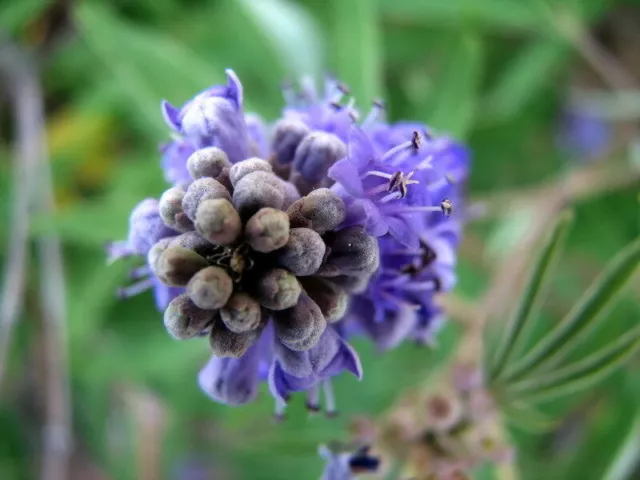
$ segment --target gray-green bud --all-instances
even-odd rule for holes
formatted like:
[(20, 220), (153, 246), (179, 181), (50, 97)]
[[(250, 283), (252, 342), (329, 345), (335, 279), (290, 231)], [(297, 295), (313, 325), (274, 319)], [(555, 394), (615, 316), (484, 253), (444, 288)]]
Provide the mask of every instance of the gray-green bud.
[(233, 194), (233, 202), (242, 218), (247, 219), (254, 214), (260, 209), (266, 207), (281, 209), (285, 203), (286, 194), (283, 181), (271, 173), (260, 171), (255, 171), (241, 178), (235, 186)]
[(244, 355), (247, 351), (258, 339), (262, 329), (258, 329), (240, 333), (235, 333), (229, 330), (221, 320), (218, 319), (213, 323), (209, 339), (213, 354), (218, 357), (233, 357), (238, 358)]
[(286, 245), (276, 252), (277, 260), (278, 264), (297, 276), (306, 276), (314, 274), (321, 266), (325, 254), (326, 248), (324, 242), (318, 233), (310, 229), (304, 228), (294, 228), (290, 230), (289, 238)]
[(345, 290), (330, 280), (315, 276), (310, 277), (301, 277), (300, 281), (306, 292), (319, 307), (328, 322), (333, 322), (339, 320), (344, 316), (347, 310), (349, 301), (349, 296)]
[(160, 240), (153, 245), (149, 251), (147, 255), (147, 264), (155, 274), (156, 273), (157, 265), (160, 256), (169, 246), (175, 237), (168, 237)]
[(296, 304), (301, 293), (301, 287), (296, 277), (284, 269), (273, 269), (266, 272), (260, 277), (256, 283), (256, 288), (255, 299), (263, 306), (272, 310), (282, 310), (290, 308)]
[(286, 119), (282, 119), (277, 122), (274, 130), (273, 149), (276, 161), (281, 164), (290, 164), (294, 158), (296, 150), (302, 141), (310, 131), (308, 127), (301, 121)]
[(194, 181), (188, 188), (183, 200), (182, 206), (185, 212), (190, 219), (195, 222), (197, 209), (201, 202), (211, 199), (225, 199), (230, 201), (231, 197), (227, 188), (215, 179), (209, 177), (205, 177)]
[(164, 324), (169, 334), (176, 339), (182, 340), (193, 338), (208, 327), (213, 320), (214, 316), (213, 312), (203, 310), (197, 307), (189, 298), (185, 293), (174, 298), (169, 304), (165, 310), (164, 315)]
[(195, 222), (196, 230), (205, 238), (210, 242), (217, 245), (228, 245), (234, 243), (242, 231), (242, 223), (239, 214), (231, 203), (225, 199), (209, 199), (201, 202), (197, 210)]
[(356, 294), (363, 293), (367, 288), (372, 275), (368, 273), (363, 273), (363, 274), (351, 276), (352, 275), (341, 275), (332, 277), (331, 281), (342, 288), (346, 291), (350, 293)]
[(271, 208), (262, 208), (249, 219), (245, 227), (245, 239), (252, 249), (259, 252), (267, 253), (280, 248), (286, 244), (289, 238), (289, 218), (285, 212)]
[(156, 263), (156, 274), (161, 281), (170, 286), (179, 287), (186, 286), (190, 279), (200, 270), (207, 267), (208, 263), (206, 259), (191, 250), (181, 247), (169, 247), (161, 253)]
[(359, 226), (352, 226), (336, 232), (331, 232), (324, 237), (330, 252), (318, 274), (325, 276), (351, 275), (358, 276), (375, 272), (379, 266), (379, 249), (377, 240), (373, 237), (366, 234), (363, 228)]
[(200, 308), (208, 310), (215, 310), (224, 306), (227, 302), (233, 291), (233, 282), (227, 273), (221, 268), (214, 266), (210, 266), (200, 270), (192, 276), (187, 285), (186, 293), (196, 305)]
[(310, 228), (322, 235), (327, 232), (333, 230), (343, 222), (346, 216), (346, 208), (342, 199), (326, 188), (321, 188), (312, 191), (304, 197), (298, 200), (288, 208), (287, 212), (291, 222), (292, 227), (299, 227)]
[(231, 163), (228, 158), (225, 152), (219, 148), (215, 147), (206, 147), (196, 151), (187, 159), (187, 168), (192, 178), (197, 179), (205, 177), (217, 178), (225, 167), (230, 167)]
[(230, 179), (233, 186), (234, 186), (244, 177), (249, 174), (257, 171), (261, 171), (269, 173), (273, 171), (271, 164), (265, 160), (258, 158), (249, 158), (233, 165), (230, 169)]
[(303, 292), (300, 296), (298, 302), (290, 309), (279, 311), (273, 313), (276, 334), (282, 343), (291, 350), (302, 351), (312, 348), (317, 344), (327, 326), (327, 322), (317, 304), (307, 295)]
[(160, 197), (158, 206), (159, 210), (159, 214), (165, 224), (175, 230), (181, 232), (185, 232), (193, 230), (193, 223), (187, 216), (183, 210), (182, 203), (185, 193), (181, 188), (173, 187), (164, 192), (162, 196)]
[(196, 231), (191, 231), (172, 238), (170, 245), (172, 247), (177, 246), (189, 249), (194, 251), (200, 255), (206, 257), (214, 252), (215, 248), (209, 241), (204, 238)]
[(260, 325), (261, 317), (261, 309), (259, 304), (250, 296), (246, 293), (242, 292), (234, 292), (231, 296), (226, 304), (220, 311), (221, 319), (229, 330), (235, 333), (242, 333), (256, 329)]

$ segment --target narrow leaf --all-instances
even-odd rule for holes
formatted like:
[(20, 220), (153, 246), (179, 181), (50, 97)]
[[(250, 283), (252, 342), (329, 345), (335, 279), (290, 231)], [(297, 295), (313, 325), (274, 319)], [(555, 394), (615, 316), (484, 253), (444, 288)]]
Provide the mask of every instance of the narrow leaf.
[(532, 266), (530, 278), (522, 294), (517, 307), (506, 328), (505, 332), (497, 346), (490, 377), (493, 381), (498, 378), (504, 369), (513, 353), (515, 347), (521, 337), (522, 333), (530, 322), (534, 321), (536, 312), (545, 293), (549, 277), (560, 255), (565, 239), (573, 218), (572, 211), (566, 211), (562, 215)]
[(287, 66), (291, 73), (299, 76), (306, 75), (319, 75), (323, 62), (324, 45), (320, 30), (313, 17), (300, 5), (288, 0), (242, 0), (238, 2), (258, 28), (262, 30), (280, 57), (283, 65)]
[(467, 34), (458, 36), (455, 41), (448, 61), (442, 75), (435, 80), (434, 90), (437, 94), (433, 110), (429, 116), (428, 121), (429, 125), (436, 129), (444, 131), (462, 139), (467, 135), (473, 124), (477, 103), (478, 89), (481, 79), (484, 60), (484, 50), (481, 39), (476, 35)]
[(640, 236), (615, 257), (600, 276), (593, 283), (574, 307), (558, 325), (535, 345), (505, 376), (509, 381), (517, 380), (557, 361), (566, 357), (579, 342), (602, 322), (607, 319), (605, 315), (614, 304), (617, 297), (622, 292), (623, 288), (633, 276), (640, 262)]
[(616, 341), (581, 360), (572, 363), (552, 373), (542, 374), (511, 385), (508, 391), (510, 395), (532, 401), (550, 400), (582, 390), (591, 386), (602, 380), (640, 349), (640, 325), (625, 334)]
[(551, 430), (556, 426), (557, 422), (547, 415), (540, 412), (528, 403), (521, 401), (517, 401), (503, 407), (506, 422), (524, 431), (534, 433), (538, 433)]
[(332, 0), (330, 3), (332, 12), (334, 65), (339, 78), (347, 84), (363, 110), (367, 108), (376, 97), (382, 95), (381, 77), (380, 28), (377, 7), (374, 0)]
[(505, 69), (498, 80), (496, 85), (489, 93), (485, 101), (485, 119), (492, 121), (506, 121), (518, 114), (536, 97), (545, 86), (554, 81), (554, 75), (567, 57), (569, 50), (565, 44), (551, 40), (544, 39), (534, 41), (522, 50), (518, 55)]

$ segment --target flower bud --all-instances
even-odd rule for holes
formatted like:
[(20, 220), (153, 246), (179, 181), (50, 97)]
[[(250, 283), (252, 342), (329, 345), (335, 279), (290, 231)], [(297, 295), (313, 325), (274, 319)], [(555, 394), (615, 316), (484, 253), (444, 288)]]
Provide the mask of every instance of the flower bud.
[(289, 238), (289, 217), (283, 211), (270, 208), (262, 208), (254, 215), (249, 219), (245, 227), (245, 239), (252, 249), (259, 252), (267, 253), (280, 248), (286, 244)]
[(358, 226), (352, 226), (336, 232), (331, 232), (325, 237), (330, 253), (319, 274), (326, 276), (348, 275), (359, 276), (363, 274), (372, 273), (378, 269), (380, 261), (379, 256), (379, 247), (376, 238), (367, 235), (362, 227)]
[(156, 273), (159, 279), (164, 283), (170, 286), (186, 286), (193, 275), (208, 265), (206, 259), (191, 250), (181, 247), (169, 247), (163, 251), (156, 263)]
[(334, 230), (339, 225), (343, 222), (346, 216), (346, 208), (342, 199), (326, 188), (320, 188), (312, 191), (307, 195), (293, 203), (287, 210), (291, 223), (292, 227), (299, 227), (310, 228), (322, 235), (328, 231)]
[(316, 345), (326, 328), (327, 323), (318, 305), (306, 294), (302, 293), (299, 298), (297, 303), (291, 308), (284, 310), (274, 312), (273, 315), (275, 325), (276, 335), (285, 346), (294, 351), (302, 351), (310, 349)]
[(170, 246), (172, 247), (176, 246), (186, 248), (194, 251), (200, 255), (206, 257), (214, 252), (215, 246), (208, 241), (195, 231), (191, 231), (182, 234), (176, 237), (171, 238)]
[(311, 298), (319, 307), (328, 322), (333, 322), (339, 320), (343, 317), (347, 310), (349, 297), (346, 291), (331, 281), (317, 276), (301, 277), (300, 282), (307, 293)]
[(167, 307), (164, 313), (164, 325), (171, 336), (180, 340), (193, 338), (208, 327), (213, 320), (214, 316), (213, 312), (202, 310), (195, 305), (186, 294), (182, 294), (173, 299)]
[(242, 178), (251, 173), (259, 171), (270, 173), (272, 172), (272, 167), (270, 163), (265, 160), (258, 158), (249, 158), (233, 165), (230, 169), (230, 179), (233, 186), (235, 186)]
[(196, 230), (205, 238), (212, 243), (218, 245), (229, 245), (236, 241), (242, 230), (242, 223), (238, 213), (230, 202), (225, 199), (210, 199), (201, 202), (197, 210), (195, 224)]
[(153, 245), (149, 251), (147, 255), (147, 265), (151, 268), (152, 272), (156, 273), (157, 263), (160, 256), (169, 246), (175, 237), (168, 237), (160, 240)]
[(196, 180), (205, 177), (217, 178), (222, 172), (223, 168), (232, 166), (225, 152), (219, 148), (215, 147), (208, 147), (197, 150), (188, 157), (187, 164), (187, 168), (192, 178)]
[(159, 212), (160, 216), (166, 225), (180, 232), (186, 232), (193, 229), (193, 223), (186, 215), (182, 207), (182, 203), (185, 193), (184, 191), (175, 187), (164, 192), (159, 201)]
[(261, 329), (252, 330), (242, 333), (235, 333), (229, 330), (221, 320), (217, 319), (213, 324), (209, 338), (211, 347), (214, 355), (218, 357), (233, 357), (237, 358), (242, 357), (257, 340), (261, 333)]
[(327, 186), (331, 184), (327, 176), (328, 169), (336, 162), (346, 156), (347, 150), (345, 144), (336, 136), (330, 133), (315, 131), (306, 136), (297, 148), (293, 162), (290, 180), (298, 189), (303, 194), (309, 192), (314, 186)]
[(297, 276), (305, 276), (314, 274), (320, 268), (325, 254), (325, 245), (319, 234), (312, 230), (305, 228), (295, 228), (290, 230), (289, 237), (286, 245), (275, 253), (277, 257), (278, 264)]
[(308, 127), (303, 123), (299, 121), (286, 119), (282, 119), (277, 122), (275, 127), (273, 143), (273, 149), (276, 161), (280, 164), (289, 164), (293, 162), (296, 150), (299, 145), (309, 132)]
[(281, 210), (285, 202), (286, 193), (283, 181), (271, 173), (260, 171), (255, 171), (241, 178), (235, 186), (233, 194), (233, 202), (242, 218), (247, 219), (261, 208), (269, 207)]
[(273, 269), (266, 272), (256, 283), (256, 291), (254, 296), (261, 305), (271, 310), (282, 310), (290, 308), (297, 303), (301, 292), (301, 287), (295, 276), (283, 269)]
[(176, 234), (163, 221), (159, 214), (158, 199), (147, 198), (136, 205), (131, 214), (129, 220), (129, 233), (127, 242), (128, 248), (134, 253), (138, 255), (146, 255), (154, 244), (161, 239)]
[(371, 274), (366, 274), (365, 274), (350, 276), (352, 275), (346, 275), (332, 276), (331, 279), (332, 282), (342, 288), (347, 292), (354, 294), (362, 293), (367, 289), (369, 282), (371, 278)]
[(220, 311), (221, 318), (227, 328), (232, 332), (237, 333), (241, 333), (256, 329), (260, 325), (261, 317), (261, 312), (260, 305), (254, 299), (244, 292), (234, 292), (231, 296), (226, 304)]
[(210, 266), (200, 270), (189, 280), (186, 291), (188, 295), (196, 305), (200, 308), (208, 310), (214, 310), (223, 307), (227, 302), (233, 291), (233, 282), (227, 273), (221, 268), (214, 266)]
[(188, 188), (183, 200), (183, 208), (188, 217), (192, 220), (196, 222), (196, 212), (201, 202), (211, 199), (222, 199), (231, 200), (229, 192), (222, 184), (213, 178), (205, 177), (194, 181)]

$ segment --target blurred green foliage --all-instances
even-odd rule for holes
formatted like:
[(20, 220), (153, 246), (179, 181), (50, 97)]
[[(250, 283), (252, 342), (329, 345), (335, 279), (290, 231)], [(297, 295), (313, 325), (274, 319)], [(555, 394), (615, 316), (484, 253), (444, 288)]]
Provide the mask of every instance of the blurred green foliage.
[[(375, 96), (386, 97), (392, 119), (418, 119), (468, 142), (473, 151), (472, 196), (528, 186), (557, 177), (573, 167), (555, 146), (558, 118), (581, 59), (548, 15), (559, 11), (593, 27), (611, 21), (612, 12), (634, 10), (635, 1), (595, 0), (272, 0), (96, 0), (77, 3), (54, 46), (40, 57), (47, 104), (48, 139), (60, 209), (54, 218), (34, 218), (33, 233), (58, 232), (64, 243), (68, 289), (70, 358), (75, 433), (80, 450), (111, 479), (139, 479), (135, 416), (122, 398), (125, 391), (149, 390), (162, 401), (165, 417), (160, 461), (165, 478), (187, 478), (174, 470), (184, 459), (199, 458), (217, 473), (209, 477), (258, 480), (318, 478), (322, 463), (316, 455), (316, 444), (347, 435), (348, 421), (358, 414), (380, 415), (403, 389), (422, 380), (450, 354), (460, 330), (451, 323), (439, 334), (437, 349), (423, 350), (407, 345), (381, 356), (366, 342), (355, 342), (366, 372), (361, 384), (346, 376), (335, 382), (341, 415), (337, 420), (308, 419), (301, 402), (293, 402), (287, 423), (275, 426), (270, 421), (272, 402), (266, 389), (254, 404), (236, 409), (211, 403), (198, 390), (194, 377), (208, 356), (205, 343), (178, 343), (168, 339), (149, 293), (125, 302), (115, 300), (114, 290), (125, 281), (130, 262), (106, 266), (102, 244), (125, 236), (129, 211), (143, 196), (157, 196), (164, 188), (157, 145), (169, 137), (158, 108), (161, 98), (179, 104), (201, 89), (221, 81), (226, 67), (232, 67), (243, 81), (247, 108), (273, 120), (282, 104), (278, 89), (283, 78), (332, 70), (349, 85), (363, 111)], [(625, 480), (640, 451), (631, 441), (640, 435), (639, 363), (637, 358), (598, 388), (547, 408), (567, 421), (549, 434), (513, 432), (524, 479)], [(591, 198), (576, 206), (575, 225), (542, 314), (541, 332), (554, 325), (610, 258), (638, 235), (637, 185)], [(30, 302), (16, 332), (0, 407), (0, 479), (34, 479), (42, 401), (42, 379), (37, 361), (41, 334), (37, 302)], [(471, 226), (459, 269), (458, 295), (470, 300), (477, 299), (489, 282), (492, 260), (512, 248), (527, 212), (518, 212), (515, 217)], [(0, 4), (0, 27), (25, 45), (42, 45), (44, 20), (61, 1), (3, 0)], [(639, 324), (638, 281), (595, 336), (586, 341), (587, 352)], [(10, 197), (10, 144), (0, 144), (0, 210), (3, 225), (8, 225)], [(9, 229), (2, 228), (0, 244), (4, 253)], [(607, 162), (626, 162), (624, 151)], [(28, 290), (28, 298), (36, 298), (35, 286)]]

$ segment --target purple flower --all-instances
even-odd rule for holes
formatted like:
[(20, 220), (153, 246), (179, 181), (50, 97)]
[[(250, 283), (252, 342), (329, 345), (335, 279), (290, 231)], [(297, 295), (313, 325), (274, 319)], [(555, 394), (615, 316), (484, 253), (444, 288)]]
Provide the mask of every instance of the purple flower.
[(603, 119), (596, 117), (584, 112), (568, 111), (562, 117), (558, 134), (557, 142), (560, 149), (573, 158), (579, 161), (589, 162), (597, 159), (605, 154), (610, 144), (612, 134), (610, 126)]
[(164, 176), (167, 182), (174, 185), (184, 185), (190, 183), (192, 180), (187, 168), (187, 159), (197, 150), (189, 140), (182, 138), (176, 138), (175, 140), (161, 147), (162, 159), (161, 165), (164, 172)]
[(331, 327), (327, 327), (317, 345), (309, 350), (303, 351), (294, 351), (281, 344), (276, 344), (274, 359), (269, 372), (269, 385), (271, 392), (277, 400), (279, 408), (283, 408), (291, 393), (299, 391), (308, 391), (307, 406), (310, 410), (315, 411), (319, 410), (319, 387), (323, 387), (325, 395), (325, 407), (328, 415), (335, 413), (335, 405), (330, 380), (334, 376), (346, 370), (355, 375), (358, 379), (362, 379), (362, 369), (358, 355), (352, 347)]
[[(447, 139), (424, 140), (418, 131), (414, 130), (405, 140), (389, 149), (381, 156), (375, 151), (384, 148), (383, 137), (379, 131), (376, 143), (361, 129), (354, 126), (351, 130), (348, 146), (348, 155), (330, 168), (328, 175), (338, 183), (332, 189), (346, 200), (348, 208), (348, 215), (345, 225), (364, 224), (368, 233), (375, 236), (390, 234), (399, 241), (412, 248), (418, 248), (420, 235), (431, 215), (449, 215), (449, 208), (445, 208), (451, 201), (447, 195), (453, 195), (456, 189), (455, 185), (466, 180), (467, 159), (465, 151)], [(389, 136), (406, 129), (402, 127), (386, 127)]]
[(240, 81), (232, 70), (226, 70), (227, 78), (227, 84), (212, 87), (197, 95), (179, 109), (164, 100), (162, 104), (162, 111), (166, 122), (173, 130), (187, 138), (198, 148), (213, 146), (219, 147), (225, 152), (232, 163), (237, 162), (250, 157), (248, 133), (243, 110), (243, 90)]
[(369, 454), (369, 447), (365, 446), (356, 449), (332, 448), (322, 445), (319, 448), (319, 454), (327, 463), (324, 471), (321, 480), (352, 480), (359, 474), (376, 472), (380, 464), (380, 459)]

